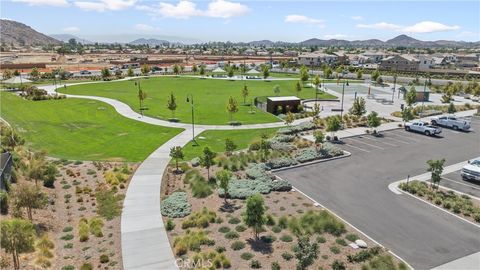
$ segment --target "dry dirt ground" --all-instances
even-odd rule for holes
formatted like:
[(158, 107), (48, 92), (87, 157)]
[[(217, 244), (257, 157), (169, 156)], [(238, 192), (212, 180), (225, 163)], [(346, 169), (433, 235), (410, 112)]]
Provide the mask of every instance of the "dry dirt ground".
[[(65, 165), (59, 165), (59, 174), (55, 183), (55, 188), (51, 189), (42, 187), (43, 191), (47, 193), (50, 201), (46, 209), (36, 210), (33, 215), (33, 222), (37, 229), (37, 233), (46, 233), (55, 245), (53, 252), (54, 256), (51, 260), (52, 265), (49, 269), (79, 269), (83, 263), (90, 263), (94, 269), (122, 269), (120, 222), (120, 214), (110, 220), (102, 218), (104, 225), (102, 229), (103, 237), (97, 237), (91, 234), (87, 241), (79, 242), (78, 225), (81, 218), (90, 219), (97, 216), (97, 205), (95, 194), (97, 189), (108, 187), (104, 178), (104, 172), (111, 171), (116, 167), (121, 168), (126, 165), (132, 171), (122, 186), (117, 189), (117, 194), (124, 195), (126, 191), (132, 172), (137, 168), (138, 164), (131, 164), (99, 162), (78, 162)], [(21, 269), (44, 269), (35, 265), (36, 252), (20, 255)], [(1, 255), (4, 260), (11, 261), (10, 256), (2, 249)], [(104, 254), (110, 259), (105, 263), (100, 263), (99, 257)], [(14, 269), (11, 262), (7, 269)], [(121, 207), (123, 199), (117, 203)]]

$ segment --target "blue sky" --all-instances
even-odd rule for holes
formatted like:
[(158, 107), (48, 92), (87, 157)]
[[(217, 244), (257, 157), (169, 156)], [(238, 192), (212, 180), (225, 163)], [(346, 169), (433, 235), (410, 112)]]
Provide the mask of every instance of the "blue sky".
[(324, 39), (336, 38), (349, 40), (377, 38), (384, 41), (403, 33), (422, 40), (436, 40), (440, 39), (474, 41), (480, 41), (480, 1), (297, 1), (252, 1), (216, 0), (189, 1), (125, 0), (1, 0), (1, 17), (22, 22), (41, 32), (49, 34), (67, 33), (92, 40), (125, 42), (141, 36), (150, 37), (180, 37), (202, 41), (246, 41), (266, 39), (297, 42), (314, 37)]

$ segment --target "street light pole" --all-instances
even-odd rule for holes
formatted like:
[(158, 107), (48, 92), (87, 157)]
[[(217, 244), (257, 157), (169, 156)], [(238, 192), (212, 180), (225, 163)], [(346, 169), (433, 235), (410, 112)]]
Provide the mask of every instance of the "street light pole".
[(425, 80), (423, 92), (422, 103), (422, 115), (423, 117), (424, 109), (424, 104), (426, 91), (427, 81)]
[(194, 102), (193, 95), (189, 94), (187, 94), (187, 97), (186, 102), (189, 103), (190, 103), (191, 107), (192, 126), (192, 141), (195, 145), (199, 145), (198, 144), (195, 139), (194, 119)]
[(344, 95), (345, 85), (345, 81), (343, 81), (342, 92), (341, 108), (341, 120), (343, 123), (343, 115), (344, 99)]

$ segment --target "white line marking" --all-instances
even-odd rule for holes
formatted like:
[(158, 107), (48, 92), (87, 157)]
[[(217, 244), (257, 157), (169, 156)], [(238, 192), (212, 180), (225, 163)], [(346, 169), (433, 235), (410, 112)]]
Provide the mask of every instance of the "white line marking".
[[(335, 216), (343, 222), (354, 229), (362, 234), (367, 238), (379, 246), (380, 246), (384, 248), (386, 247), (384, 246), (362, 231), (332, 211), (328, 208), (318, 202), (303, 192), (299, 189), (292, 185), (293, 190), (294, 189), (313, 202), (329, 212)], [(406, 261), (389, 249), (388, 248), (388, 252), (406, 264), (410, 269), (414, 270), (414, 268)], [(276, 175), (276, 177), (282, 179), (282, 178)]]
[[(402, 139), (415, 141), (416, 142), (420, 142), (421, 140), (414, 138), (413, 138), (409, 136), (401, 136), (395, 133), (389, 133), (395, 137), (401, 137)], [(410, 132), (405, 133), (408, 134), (412, 132)]]
[(381, 138), (383, 139), (376, 139), (370, 138), (366, 136), (365, 137), (361, 136), (363, 137), (360, 137), (368, 140), (377, 142), (392, 146), (399, 146), (397, 145), (382, 141), (385, 139)]
[(347, 138), (350, 140), (360, 143), (376, 148), (381, 150), (385, 150), (384, 148), (374, 145), (364, 142), (363, 141), (351, 138)]
[(461, 182), (451, 179), (444, 177), (442, 177), (442, 179), (456, 183), (462, 185), (470, 187), (477, 190), (480, 190), (480, 187), (472, 185), (471, 185)]
[(385, 138), (387, 138), (401, 143), (406, 144), (411, 144), (408, 142), (404, 141), (390, 137), (386, 136)]
[(347, 144), (343, 144), (343, 146), (348, 146), (359, 150), (362, 151), (369, 153), (371, 151), (366, 150), (362, 148)]

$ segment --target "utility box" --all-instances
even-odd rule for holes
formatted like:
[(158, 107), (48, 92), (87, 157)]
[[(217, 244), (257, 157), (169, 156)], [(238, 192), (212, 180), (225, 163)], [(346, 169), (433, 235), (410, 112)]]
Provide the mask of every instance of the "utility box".
[(298, 109), (301, 103), (301, 99), (297, 97), (293, 96), (284, 96), (280, 97), (268, 97), (267, 100), (267, 112), (277, 115), (278, 114), (284, 114), (288, 112), (288, 111), (293, 112), (298, 112)]

